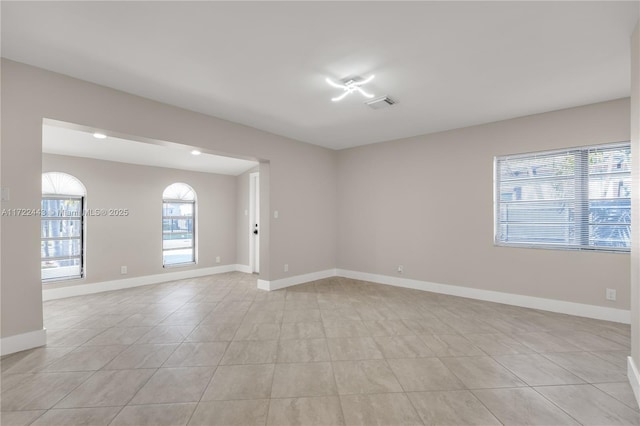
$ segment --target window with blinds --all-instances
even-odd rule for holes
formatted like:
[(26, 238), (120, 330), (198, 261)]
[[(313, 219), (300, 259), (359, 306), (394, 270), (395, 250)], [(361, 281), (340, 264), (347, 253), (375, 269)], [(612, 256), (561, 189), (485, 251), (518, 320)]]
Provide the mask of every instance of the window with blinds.
[(557, 151), (495, 157), (495, 245), (508, 246), (615, 251), (629, 252), (631, 243), (630, 221), (631, 207), (631, 154), (629, 142)]

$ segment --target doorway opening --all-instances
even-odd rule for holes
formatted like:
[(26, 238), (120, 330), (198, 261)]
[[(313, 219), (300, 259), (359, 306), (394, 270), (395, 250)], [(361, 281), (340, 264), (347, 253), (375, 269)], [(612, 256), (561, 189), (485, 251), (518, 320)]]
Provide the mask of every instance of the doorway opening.
[[(131, 271), (141, 276), (162, 278), (180, 273), (186, 276), (200, 276), (203, 268), (217, 268), (222, 271), (260, 272), (260, 258), (268, 261), (268, 233), (260, 229), (261, 238), (255, 237), (255, 253), (251, 254), (255, 266), (249, 267), (249, 246), (247, 242), (247, 219), (251, 218), (252, 227), (260, 226), (260, 214), (268, 211), (268, 194), (262, 196), (262, 210), (257, 197), (268, 188), (268, 168), (261, 170), (259, 158), (236, 156), (201, 147), (122, 134), (112, 131), (43, 118), (42, 129), (42, 172), (65, 172), (81, 179), (86, 188), (81, 211), (87, 206), (98, 207), (96, 214), (79, 216), (89, 231), (81, 237), (75, 225), (67, 231), (74, 250), (74, 263), (83, 265), (76, 277), (86, 284), (123, 280), (123, 285), (130, 281), (126, 275)], [(55, 247), (60, 236), (47, 236), (48, 245), (41, 250), (41, 257), (46, 257), (47, 274), (51, 274), (55, 266), (64, 266), (57, 252), (44, 253), (47, 247)], [(182, 191), (166, 197), (165, 190), (176, 183), (182, 183), (194, 191), (200, 187), (197, 202), (204, 213), (198, 216), (195, 197), (185, 198)], [(58, 288), (71, 286), (66, 280), (43, 280), (43, 300), (56, 297)], [(249, 175), (259, 171), (262, 177), (262, 186), (256, 176), (251, 178), (255, 200), (249, 217), (247, 201)], [(234, 219), (246, 208), (245, 225)], [(242, 206), (237, 204), (240, 181), (243, 194)], [(110, 173), (117, 173), (122, 179), (107, 179)], [(135, 193), (130, 193), (131, 183), (135, 179)], [(268, 274), (268, 266), (263, 266), (262, 276)], [(260, 239), (265, 246), (260, 256)], [(169, 261), (169, 254), (176, 254), (174, 261)], [(136, 256), (123, 256), (127, 250)], [(114, 194), (118, 194), (117, 201), (113, 206)], [(64, 196), (75, 195), (66, 190)], [(114, 211), (113, 216), (102, 212)], [(104, 135), (98, 139), (93, 133)], [(66, 225), (73, 218), (65, 218)], [(262, 223), (269, 228), (266, 218)]]

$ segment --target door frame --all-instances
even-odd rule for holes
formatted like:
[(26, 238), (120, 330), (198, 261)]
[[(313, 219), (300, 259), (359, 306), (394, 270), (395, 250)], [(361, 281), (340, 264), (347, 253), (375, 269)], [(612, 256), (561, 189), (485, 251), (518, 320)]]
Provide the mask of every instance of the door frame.
[[(260, 266), (260, 235), (261, 231), (260, 222), (260, 187), (259, 172), (254, 172), (249, 175), (250, 188), (249, 195), (249, 221), (248, 225), (249, 229), (249, 248), (250, 246), (249, 258), (250, 268), (252, 273), (259, 274)], [(258, 235), (253, 234), (256, 226), (258, 230)]]

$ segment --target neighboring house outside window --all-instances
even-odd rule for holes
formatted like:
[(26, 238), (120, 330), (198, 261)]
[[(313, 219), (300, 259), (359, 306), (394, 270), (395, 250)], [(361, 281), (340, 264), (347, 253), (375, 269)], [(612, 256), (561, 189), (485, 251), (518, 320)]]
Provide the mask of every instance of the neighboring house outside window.
[(84, 274), (84, 218), (83, 213), (85, 201), (86, 191), (82, 183), (77, 179), (69, 174), (57, 172), (42, 173), (41, 230), (41, 276), (43, 283), (78, 278), (82, 278)]
[(630, 143), (620, 143), (554, 151), (495, 157), (495, 245), (505, 246), (611, 251), (629, 252), (631, 244), (630, 218), (631, 212), (631, 156)]
[(168, 186), (163, 193), (162, 230), (163, 266), (191, 264), (196, 262), (196, 231), (195, 227), (196, 205), (196, 193), (189, 185), (182, 183), (175, 183)]

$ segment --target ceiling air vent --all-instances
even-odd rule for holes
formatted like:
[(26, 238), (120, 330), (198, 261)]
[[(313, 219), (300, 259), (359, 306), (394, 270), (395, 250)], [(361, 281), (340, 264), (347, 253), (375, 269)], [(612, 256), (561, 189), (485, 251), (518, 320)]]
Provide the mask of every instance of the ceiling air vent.
[(397, 102), (386, 96), (368, 101), (364, 103), (373, 109), (380, 109), (388, 107), (393, 105)]

